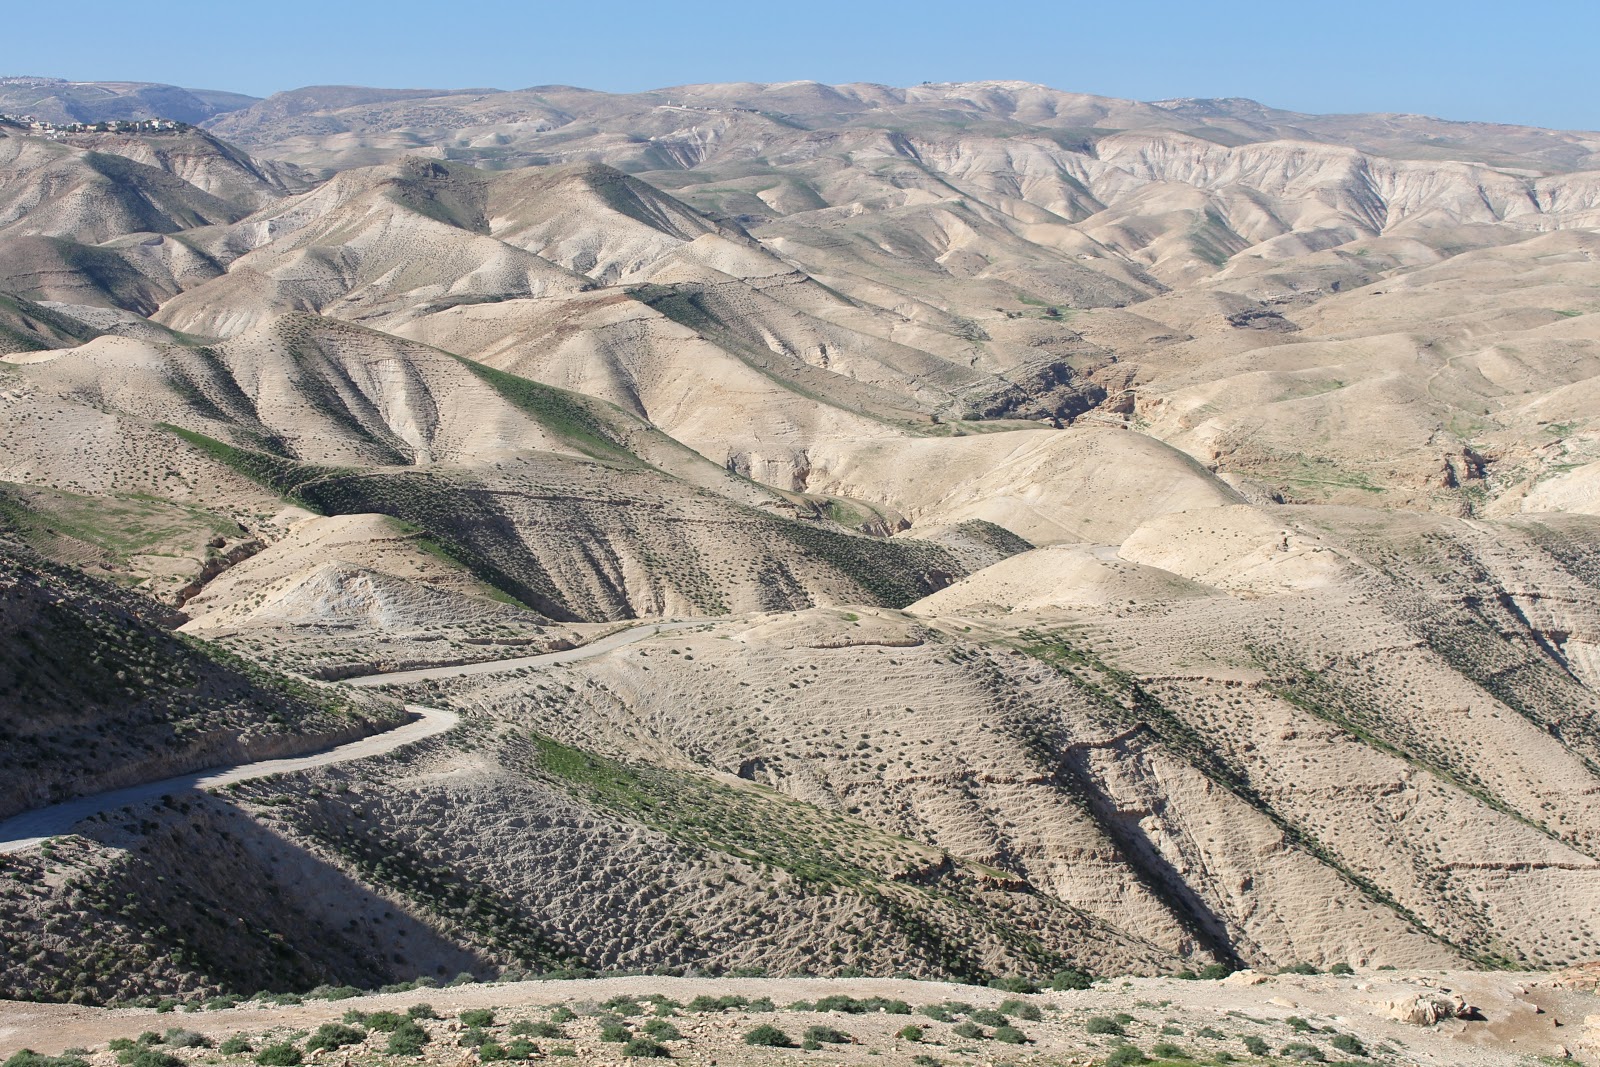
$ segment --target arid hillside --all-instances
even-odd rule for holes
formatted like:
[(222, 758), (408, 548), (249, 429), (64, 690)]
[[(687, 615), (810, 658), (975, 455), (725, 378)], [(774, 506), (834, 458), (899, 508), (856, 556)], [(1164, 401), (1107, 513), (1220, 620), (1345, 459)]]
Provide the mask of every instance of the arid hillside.
[(1600, 134), (1371, 116), (1303, 116), (1240, 100), (1129, 102), (1003, 82), (919, 86), (703, 85), (622, 96), (557, 86), (504, 92), (309, 87), (254, 102), (163, 87), (0, 86), (37, 95), (42, 121), (115, 96), (135, 119), (172, 100), (199, 126), (127, 131), (0, 124), (0, 498), (11, 681), (0, 678), (0, 718), (20, 746), (0, 814), (215, 763), (244, 763), (393, 726), (400, 698), (461, 722), (414, 744), (98, 815), (0, 867), (0, 990), (10, 997), (100, 1003), (505, 975), (766, 974), (1033, 982), (1235, 969), (1550, 970), (1600, 953)]

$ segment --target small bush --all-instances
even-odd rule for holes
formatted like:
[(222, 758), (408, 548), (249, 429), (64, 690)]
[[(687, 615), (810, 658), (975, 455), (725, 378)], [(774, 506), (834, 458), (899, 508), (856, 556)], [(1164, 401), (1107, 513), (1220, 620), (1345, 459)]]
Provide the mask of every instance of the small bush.
[(1336, 1034), (1330, 1038), (1329, 1042), (1333, 1047), (1341, 1052), (1353, 1055), (1364, 1056), (1368, 1053), (1360, 1040), (1353, 1035), (1345, 1034)]
[(682, 1034), (673, 1024), (663, 1019), (656, 1018), (647, 1021), (642, 1027), (643, 1032), (649, 1037), (657, 1041), (682, 1040)]
[(407, 1019), (391, 1033), (385, 1049), (389, 1055), (418, 1057), (422, 1055), (424, 1046), (431, 1041), (430, 1034), (413, 1019)]
[(998, 1011), (1004, 1015), (1028, 1021), (1041, 1021), (1042, 1013), (1036, 1005), (1016, 999), (1008, 999), (1000, 1005)]
[(1125, 1036), (1126, 1031), (1116, 1020), (1105, 1016), (1096, 1016), (1089, 1019), (1085, 1025), (1086, 1032), (1091, 1035)]
[(1027, 1037), (1020, 1029), (1008, 1024), (1003, 1024), (995, 1028), (992, 1035), (993, 1039), (1003, 1043), (1019, 1045), (1027, 1042)]
[(1148, 1063), (1148, 1059), (1138, 1047), (1130, 1044), (1116, 1046), (1105, 1060), (1106, 1067), (1132, 1067), (1143, 1064)]
[(1228, 977), (1233, 972), (1231, 968), (1223, 964), (1215, 963), (1203, 967), (1196, 976), (1199, 980), (1215, 981)]
[(478, 1058), (480, 1062), (494, 1062), (506, 1060), (509, 1056), (506, 1048), (494, 1041), (485, 1041), (478, 1048)]
[(1091, 988), (1094, 980), (1092, 976), (1085, 972), (1073, 969), (1069, 969), (1057, 973), (1051, 980), (1050, 988), (1057, 991), (1070, 990), (1086, 990)]
[(969, 1019), (974, 1022), (991, 1027), (1005, 1025), (1008, 1018), (1000, 1012), (990, 1009), (979, 1009), (970, 1014)]
[(985, 1031), (978, 1025), (970, 1021), (965, 1021), (953, 1027), (952, 1033), (960, 1037), (968, 1039), (982, 1039), (987, 1036)]
[(456, 987), (466, 985), (475, 984), (477, 980), (473, 975), (467, 972), (461, 972), (447, 983), (447, 987)]
[(992, 988), (999, 989), (1010, 993), (1031, 994), (1039, 991), (1038, 985), (1030, 980), (1018, 977), (1005, 977), (991, 980), (988, 984)]
[(553, 1039), (566, 1039), (567, 1035), (562, 1027), (552, 1022), (523, 1020), (513, 1024), (509, 1029), (509, 1033), (513, 1036), (522, 1036)]
[(912, 1042), (920, 1042), (924, 1036), (924, 1032), (922, 1028), (913, 1024), (904, 1027), (896, 1033), (895, 1037)]
[(954, 1017), (943, 1005), (924, 1005), (919, 1009), (921, 1013), (933, 1020), (941, 1022), (954, 1022)]
[(495, 1012), (491, 1009), (470, 1009), (461, 1012), (458, 1017), (463, 1025), (469, 1027), (487, 1027), (495, 1024)]
[(478, 1048), (489, 1042), (489, 1035), (479, 1027), (470, 1027), (463, 1030), (458, 1037), (457, 1045), (466, 1048)]
[(550, 1021), (558, 1024), (568, 1022), (577, 1018), (577, 1014), (565, 1005), (555, 1007), (551, 1012), (550, 1017)]
[(750, 1002), (742, 996), (730, 995), (719, 997), (701, 995), (695, 997), (685, 1005), (685, 1010), (690, 1012), (699, 1013), (722, 1012), (749, 1006)]
[(1290, 1059), (1305, 1062), (1325, 1062), (1325, 1056), (1317, 1046), (1303, 1042), (1294, 1042), (1284, 1046), (1280, 1051), (1280, 1055)]
[(30, 1049), (23, 1049), (5, 1060), (3, 1067), (88, 1067), (87, 1061), (73, 1056), (49, 1056), (37, 1053)]
[(304, 1060), (300, 1050), (291, 1043), (281, 1042), (264, 1047), (256, 1054), (254, 1061), (261, 1067), (296, 1067)]
[(1185, 1060), (1191, 1058), (1186, 1050), (1176, 1044), (1168, 1042), (1158, 1042), (1152, 1049), (1152, 1054), (1161, 1059), (1176, 1060)]
[(307, 1051), (330, 1050), (361, 1042), (367, 1037), (365, 1030), (339, 1023), (326, 1023), (321, 1025), (306, 1043)]
[(634, 1037), (625, 1044), (621, 1051), (623, 1057), (640, 1058), (669, 1058), (671, 1054), (666, 1047), (646, 1037)]
[(1284, 1020), (1286, 1025), (1298, 1033), (1306, 1033), (1315, 1031), (1315, 1027), (1306, 1020), (1297, 1016), (1290, 1016)]
[(175, 1028), (167, 1030), (164, 1036), (164, 1042), (167, 1046), (175, 1048), (212, 1048), (212, 1041), (203, 1034), (192, 1030)]
[(789, 1048), (794, 1046), (793, 1040), (783, 1031), (769, 1024), (763, 1024), (747, 1032), (744, 1037), (744, 1042), (749, 1045), (757, 1046)]
[(145, 1049), (134, 1055), (129, 1061), (129, 1067), (185, 1067), (183, 1061), (167, 1053), (151, 1049)]
[(601, 1006), (624, 1017), (634, 1017), (643, 1014), (644, 1010), (642, 1006), (633, 996), (619, 995), (605, 1002)]
[(1266, 1056), (1270, 1050), (1266, 1041), (1257, 1035), (1246, 1035), (1242, 1040), (1247, 1052), (1255, 1056)]
[(1347, 962), (1341, 961), (1334, 964), (1328, 969), (1328, 973), (1332, 975), (1346, 976), (1354, 974), (1354, 968)]
[(847, 1044), (852, 1042), (851, 1036), (831, 1026), (825, 1025), (816, 1025), (808, 1028), (804, 1035), (805, 1039), (818, 1043)]
[(1304, 962), (1294, 964), (1280, 970), (1279, 974), (1308, 975), (1316, 975), (1320, 972), (1315, 966), (1309, 963)]
[(633, 1035), (631, 1031), (627, 1026), (620, 1023), (606, 1023), (601, 1026), (600, 1033), (601, 1042), (618, 1043), (625, 1043), (632, 1039)]
[(390, 1011), (380, 1011), (363, 1015), (359, 1020), (352, 1020), (349, 1015), (362, 1013), (347, 1013), (345, 1022), (358, 1022), (370, 1030), (387, 1033), (391, 1033), (408, 1020), (408, 1016)]
[(429, 1003), (420, 1003), (410, 1007), (407, 1011), (407, 1016), (411, 1019), (435, 1020), (440, 1017)]
[(242, 1034), (234, 1034), (223, 1041), (218, 1050), (225, 1055), (235, 1055), (253, 1052), (253, 1046), (247, 1037)]
[(538, 1047), (531, 1042), (521, 1038), (510, 1041), (505, 1047), (506, 1058), (512, 1060), (524, 1060), (532, 1058), (539, 1051)]
[(917, 1067), (942, 1067), (941, 1061), (933, 1056), (926, 1054), (918, 1054), (912, 1057), (912, 1063)]
[(577, 1051), (571, 1046), (555, 1046), (549, 1050), (549, 1055), (555, 1057), (577, 1057)]
[(1200, 1028), (1196, 1033), (1196, 1037), (1213, 1040), (1226, 1040), (1226, 1035), (1210, 1026)]

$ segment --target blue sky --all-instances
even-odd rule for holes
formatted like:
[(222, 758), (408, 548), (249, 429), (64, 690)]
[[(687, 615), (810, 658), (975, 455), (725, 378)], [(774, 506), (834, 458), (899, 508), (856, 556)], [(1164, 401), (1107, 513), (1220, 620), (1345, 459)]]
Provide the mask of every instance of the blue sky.
[(1600, 97), (1594, 79), (1600, 0), (1553, 0), (1527, 5), (1460, 0), (1160, 2), (985, 0), (968, 3), (812, 0), (771, 3), (500, 0), (325, 0), (316, 4), (295, 0), (145, 0), (19, 0), (6, 6), (0, 38), (0, 72), (155, 81), (263, 94), (307, 84), (512, 88), (557, 82), (621, 92), (701, 81), (870, 81), (893, 84), (994, 78), (1035, 81), (1063, 89), (1142, 99), (1182, 96), (1247, 96), (1280, 107), (1312, 112), (1407, 111), (1463, 119), (1600, 130)]

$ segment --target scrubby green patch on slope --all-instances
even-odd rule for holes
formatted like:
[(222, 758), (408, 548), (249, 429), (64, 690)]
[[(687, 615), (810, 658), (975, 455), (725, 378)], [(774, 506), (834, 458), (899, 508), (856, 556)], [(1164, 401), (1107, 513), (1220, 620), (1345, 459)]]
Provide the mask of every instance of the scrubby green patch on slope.
[[(531, 732), (525, 741), (501, 749), (508, 759), (534, 773), (553, 778), (590, 801), (695, 848), (786, 872), (811, 893), (859, 895), (911, 944), (934, 973), (969, 979), (988, 978), (978, 943), (990, 940), (1019, 965), (1040, 974), (1052, 974), (1072, 963), (1020, 914), (1006, 914), (1013, 901), (997, 902), (984, 884), (1013, 878), (1000, 872), (953, 858), (947, 854), (756, 785), (734, 787), (691, 772), (625, 763), (573, 748)], [(1024, 889), (1016, 896), (1049, 911), (1047, 901)]]
[(204, 541), (212, 537), (239, 534), (237, 525), (210, 513), (144, 495), (89, 496), (50, 488), (0, 482), (0, 528), (41, 554), (58, 561), (82, 565), (93, 562), (116, 568), (126, 567), (130, 556), (143, 553), (165, 553)]
[(562, 438), (591, 458), (637, 464), (641, 461), (610, 435), (604, 421), (597, 417), (593, 407), (597, 402), (581, 396), (492, 368), (472, 360), (457, 356), (459, 362), (492, 388), (504, 399), (535, 419), (541, 426)]

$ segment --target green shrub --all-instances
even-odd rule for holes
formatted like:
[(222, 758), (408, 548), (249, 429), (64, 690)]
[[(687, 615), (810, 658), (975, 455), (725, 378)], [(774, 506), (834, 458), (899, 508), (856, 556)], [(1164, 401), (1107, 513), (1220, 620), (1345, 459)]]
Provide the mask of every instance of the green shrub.
[(1279, 974), (1308, 975), (1315, 975), (1320, 973), (1316, 967), (1309, 963), (1304, 962), (1294, 964), (1280, 970)]
[[(350, 1023), (358, 1023), (373, 1031), (391, 1033), (407, 1020), (408, 1016), (390, 1011), (380, 1011), (366, 1014), (358, 1013), (346, 1013), (345, 1022)], [(352, 1019), (350, 1015), (360, 1015), (359, 1019)]]
[(571, 1046), (555, 1046), (549, 1050), (549, 1055), (555, 1057), (577, 1057), (577, 1051)]
[(550, 1021), (558, 1024), (568, 1022), (577, 1018), (577, 1014), (565, 1005), (555, 1007), (551, 1012), (550, 1017)]
[(1176, 1044), (1168, 1042), (1159, 1042), (1152, 1047), (1152, 1052), (1157, 1058), (1172, 1060), (1185, 1060), (1191, 1058), (1186, 1050)]
[(151, 1049), (145, 1049), (135, 1054), (129, 1061), (129, 1067), (185, 1067), (183, 1061), (167, 1053)]
[(330, 1050), (362, 1042), (366, 1037), (366, 1031), (340, 1023), (323, 1023), (305, 1044), (308, 1051), (323, 1050)]
[(1011, 993), (1030, 994), (1038, 992), (1039, 988), (1037, 984), (1027, 979), (1018, 977), (1004, 977), (991, 980), (988, 984), (991, 988), (999, 989)]
[(924, 1036), (924, 1032), (921, 1027), (914, 1025), (907, 1025), (897, 1032), (895, 1036), (901, 1039), (913, 1042), (920, 1042)]
[(1231, 967), (1219, 963), (1213, 963), (1201, 969), (1196, 976), (1201, 980), (1216, 981), (1227, 977), (1233, 972)]
[(1028, 1021), (1041, 1021), (1042, 1013), (1036, 1005), (1016, 999), (1008, 999), (1001, 1004), (998, 1010), (1004, 1015)]
[(468, 1027), (460, 1033), (457, 1043), (460, 1047), (471, 1048), (478, 1048), (488, 1042), (489, 1036), (485, 1031), (477, 1027)]
[(193, 1030), (174, 1028), (166, 1031), (162, 1042), (171, 1048), (209, 1048), (213, 1046), (211, 1040), (203, 1034)]
[(505, 1047), (493, 1041), (484, 1041), (478, 1048), (478, 1058), (480, 1062), (496, 1062), (510, 1058)]
[(960, 1037), (970, 1039), (982, 1039), (987, 1036), (985, 1031), (978, 1025), (970, 1021), (965, 1021), (953, 1027), (952, 1033)]
[(635, 1037), (628, 1041), (620, 1052), (624, 1057), (639, 1058), (670, 1058), (670, 1053), (666, 1047), (646, 1037)]
[(933, 1056), (924, 1053), (920, 1053), (912, 1057), (912, 1064), (916, 1067), (942, 1067), (942, 1062)]
[(512, 1060), (524, 1060), (532, 1058), (539, 1050), (537, 1046), (531, 1042), (520, 1038), (511, 1041), (505, 1046), (506, 1058)]
[(992, 1036), (994, 1040), (1009, 1044), (1025, 1044), (1028, 1040), (1025, 1034), (1014, 1026), (1007, 1024), (1003, 1024), (994, 1029)]
[(642, 1029), (645, 1034), (656, 1041), (682, 1040), (682, 1035), (675, 1025), (663, 1019), (651, 1019), (644, 1023)]
[(1299, 1033), (1306, 1033), (1315, 1031), (1315, 1027), (1306, 1020), (1297, 1016), (1290, 1016), (1284, 1020), (1285, 1024), (1293, 1030)]
[(385, 1049), (389, 1055), (418, 1057), (422, 1055), (424, 1047), (431, 1039), (427, 1031), (412, 1019), (407, 1019), (391, 1033)]
[(1008, 1021), (1005, 1015), (993, 1009), (977, 1009), (968, 1016), (971, 1021), (990, 1027), (1005, 1025)]
[(1202, 1038), (1214, 1040), (1226, 1040), (1226, 1035), (1219, 1031), (1211, 1027), (1207, 1026), (1196, 1031), (1196, 1036)]
[(1293, 1042), (1284, 1046), (1280, 1051), (1280, 1055), (1290, 1059), (1305, 1062), (1325, 1062), (1325, 1056), (1317, 1046), (1303, 1042)]
[(1332, 975), (1346, 976), (1354, 974), (1354, 968), (1347, 962), (1341, 961), (1334, 964), (1328, 969), (1328, 973)]
[(815, 1025), (808, 1028), (804, 1035), (805, 1039), (818, 1043), (841, 1044), (847, 1044), (852, 1042), (851, 1036), (831, 1026), (825, 1025)]
[(253, 1052), (253, 1046), (245, 1035), (236, 1033), (223, 1041), (218, 1050), (225, 1055), (235, 1055)]
[(509, 1030), (510, 1035), (555, 1039), (566, 1039), (567, 1035), (562, 1027), (552, 1022), (523, 1020), (513, 1024)]
[(1130, 1067), (1147, 1063), (1148, 1059), (1138, 1047), (1130, 1044), (1118, 1045), (1110, 1054), (1105, 1061), (1105, 1067)]
[(48, 1056), (37, 1053), (30, 1049), (22, 1049), (4, 1061), (3, 1067), (88, 1067), (87, 1061), (73, 1056)]
[(634, 1017), (643, 1014), (644, 1009), (634, 997), (626, 995), (618, 995), (605, 1002), (600, 1006), (625, 1017)]
[(427, 1003), (420, 1003), (410, 1007), (407, 1011), (407, 1016), (411, 1019), (435, 1020), (439, 1017), (431, 1005)]
[(1246, 1035), (1242, 1040), (1247, 1052), (1255, 1056), (1265, 1056), (1269, 1051), (1269, 1047), (1266, 1041), (1257, 1035)]
[(1051, 980), (1050, 988), (1057, 991), (1070, 990), (1086, 990), (1092, 987), (1094, 979), (1088, 973), (1074, 969), (1068, 969), (1057, 973)]
[(1126, 1031), (1115, 1019), (1104, 1016), (1096, 1016), (1090, 1018), (1085, 1025), (1086, 1032), (1091, 1035), (1125, 1036)]
[(631, 1031), (627, 1026), (620, 1023), (606, 1023), (601, 1026), (600, 1033), (601, 1042), (618, 1043), (625, 1043), (632, 1039), (633, 1035)]
[(301, 1051), (292, 1044), (284, 1041), (264, 1047), (255, 1055), (255, 1063), (263, 1067), (296, 1067), (304, 1061)]
[(794, 1047), (794, 1042), (785, 1032), (769, 1024), (763, 1024), (747, 1032), (744, 1037), (744, 1041), (747, 1045), (785, 1048)]
[(1329, 1042), (1333, 1047), (1341, 1052), (1353, 1055), (1364, 1056), (1368, 1053), (1360, 1040), (1353, 1035), (1345, 1034), (1336, 1034), (1330, 1038)]
[(492, 1026), (495, 1021), (495, 1012), (491, 1009), (470, 1009), (461, 1012), (458, 1017), (463, 1026), (478, 1028)]
[(721, 1012), (750, 1006), (751, 1002), (742, 996), (734, 995), (715, 997), (700, 995), (692, 999), (685, 1007), (686, 1011), (698, 1013)]
[(924, 1005), (919, 1009), (921, 1013), (936, 1021), (943, 1022), (954, 1022), (954, 1016), (942, 1005)]

